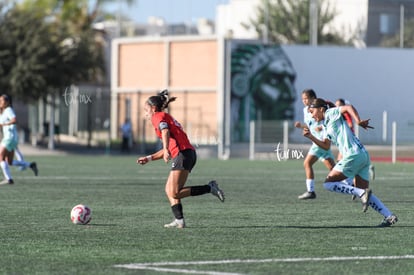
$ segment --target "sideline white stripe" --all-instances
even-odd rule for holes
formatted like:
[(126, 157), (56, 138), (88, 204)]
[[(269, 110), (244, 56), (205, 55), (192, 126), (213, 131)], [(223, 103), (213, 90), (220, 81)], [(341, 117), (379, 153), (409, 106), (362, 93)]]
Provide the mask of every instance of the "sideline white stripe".
[(130, 269), (151, 270), (165, 272), (195, 274), (218, 275), (243, 275), (239, 273), (231, 273), (212, 271), (191, 270), (185, 269), (161, 268), (161, 266), (172, 266), (195, 265), (215, 265), (224, 264), (247, 263), (258, 263), (281, 262), (303, 262), (326, 261), (344, 261), (367, 260), (393, 260), (414, 259), (414, 255), (403, 255), (397, 256), (362, 256), (342, 257), (338, 256), (328, 257), (294, 258), (256, 259), (236, 259), (228, 260), (206, 261), (197, 261), (175, 262), (163, 262), (145, 263), (131, 264), (115, 265), (114, 267)]

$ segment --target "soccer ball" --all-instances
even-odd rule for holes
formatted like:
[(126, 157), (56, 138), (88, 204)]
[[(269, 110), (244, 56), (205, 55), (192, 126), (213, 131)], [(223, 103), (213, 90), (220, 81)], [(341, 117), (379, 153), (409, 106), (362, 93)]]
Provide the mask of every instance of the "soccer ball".
[(92, 216), (90, 215), (92, 214), (91, 210), (88, 206), (81, 204), (77, 204), (79, 205), (74, 206), (71, 211), (71, 219), (72, 223), (77, 224), (84, 225), (89, 223), (91, 219)]

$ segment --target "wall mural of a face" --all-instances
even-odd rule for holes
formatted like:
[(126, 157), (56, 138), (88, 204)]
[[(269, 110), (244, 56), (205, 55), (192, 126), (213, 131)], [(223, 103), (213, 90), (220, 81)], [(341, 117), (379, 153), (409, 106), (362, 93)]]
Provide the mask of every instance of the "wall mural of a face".
[(296, 99), (296, 91), (294, 85), (296, 73), (289, 59), (280, 46), (276, 45), (251, 44), (232, 42), (231, 67), (231, 106), (232, 140), (238, 142), (248, 141), (249, 137), (249, 122), (252, 120), (292, 120), (294, 117), (294, 103)]

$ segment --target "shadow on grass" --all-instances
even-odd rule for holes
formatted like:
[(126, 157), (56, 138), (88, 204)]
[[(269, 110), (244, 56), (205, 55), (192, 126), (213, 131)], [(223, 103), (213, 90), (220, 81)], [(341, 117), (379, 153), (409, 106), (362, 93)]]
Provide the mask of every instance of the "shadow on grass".
[(94, 226), (99, 227), (111, 227), (120, 226), (116, 224), (100, 224), (90, 223), (92, 224), (88, 224), (84, 226), (91, 227), (96, 227)]
[[(291, 225), (277, 226), (279, 225), (271, 226), (264, 226), (257, 225), (255, 226), (222, 226), (219, 228), (226, 228), (241, 229), (245, 228), (246, 229), (269, 229), (273, 228), (292, 229), (361, 229), (376, 228), (380, 229), (387, 228), (414, 228), (414, 225), (405, 225), (401, 226), (399, 225), (387, 227), (381, 227), (377, 225), (368, 226), (358, 225), (352, 225), (324, 226), (307, 226)], [(195, 228), (197, 227), (192, 227)]]
[(413, 200), (401, 200), (397, 201), (393, 200), (384, 200), (381, 202), (386, 203), (402, 203), (407, 204), (405, 203), (409, 204), (413, 204), (414, 202)]

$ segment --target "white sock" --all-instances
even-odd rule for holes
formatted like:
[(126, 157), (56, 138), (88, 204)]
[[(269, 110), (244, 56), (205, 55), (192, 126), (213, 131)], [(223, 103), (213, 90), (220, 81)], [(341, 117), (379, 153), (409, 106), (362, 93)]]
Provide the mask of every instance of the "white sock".
[(327, 182), (325, 183), (324, 184), (324, 188), (330, 191), (344, 194), (355, 195), (359, 197), (360, 197), (365, 193), (365, 189), (361, 189), (356, 187), (350, 186), (349, 185), (342, 182)]
[(26, 168), (30, 166), (30, 163), (26, 162), (27, 161), (17, 160), (13, 160), (12, 164), (13, 166), (17, 166), (21, 167)]
[(353, 178), (348, 178), (342, 181), (343, 182), (348, 185), (353, 186), (354, 185)]
[(0, 164), (1, 168), (3, 172), (3, 174), (5, 178), (5, 179), (10, 180), (11, 178), (11, 176), (8, 163), (5, 161), (1, 161)]
[(307, 191), (310, 192), (314, 192), (314, 179), (306, 179), (306, 183)]
[(21, 152), (17, 149), (15, 151), (15, 156), (18, 161), (25, 161), (23, 156)]
[(393, 214), (392, 213), (382, 202), (382, 201), (373, 194), (371, 194), (369, 202), (369, 204), (374, 210), (378, 212), (386, 218)]

